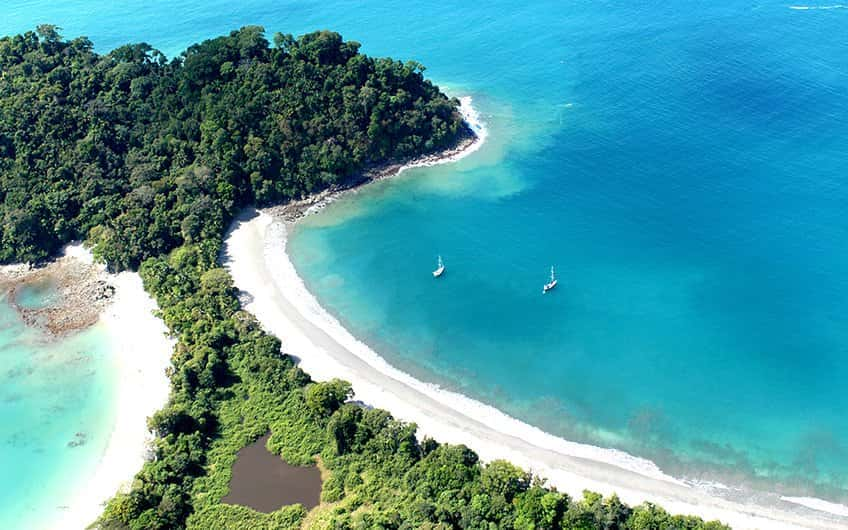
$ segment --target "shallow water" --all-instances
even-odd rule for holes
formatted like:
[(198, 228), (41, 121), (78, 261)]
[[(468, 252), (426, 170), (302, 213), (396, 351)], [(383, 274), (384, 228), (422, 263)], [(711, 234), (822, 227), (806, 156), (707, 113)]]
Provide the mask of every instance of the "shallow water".
[(26, 309), (40, 309), (56, 301), (59, 295), (55, 283), (48, 279), (44, 279), (39, 281), (29, 283), (19, 286), (16, 290), (14, 298), (16, 304), (20, 307)]
[[(78, 487), (84, 487), (85, 476), (93, 470), (105, 448), (115, 419), (115, 411), (111, 403), (117, 387), (106, 335), (97, 327), (60, 341), (50, 341), (40, 332), (25, 326), (4, 300), (0, 300), (0, 445), (0, 499), (0, 528), (46, 528), (57, 521)], [(27, 292), (27, 303), (35, 307), (43, 305), (34, 290)]]
[[(605, 2), (445, 3), (253, 1), (131, 2), (32, 0), (6, 3), (0, 29), (9, 34), (48, 21), (63, 26), (65, 35), (87, 34), (102, 52), (127, 41), (144, 40), (172, 55), (194, 41), (250, 23), (293, 34), (328, 27), (364, 43), (364, 52), (420, 60), (429, 75), (458, 94), (472, 94), (492, 132), (485, 148), (457, 165), (415, 170), (340, 202), (302, 225), (290, 240), (294, 263), (321, 301), (356, 334), (405, 371), (482, 399), (552, 433), (649, 457), (675, 475), (848, 501), (848, 396), (844, 391), (848, 337), (848, 226), (845, 221), (848, 119), (848, 9), (796, 9), (782, 2)], [(552, 263), (559, 269), (560, 286), (544, 298), (540, 292)], [(438, 253), (444, 257), (448, 271), (437, 284), (430, 276)]]

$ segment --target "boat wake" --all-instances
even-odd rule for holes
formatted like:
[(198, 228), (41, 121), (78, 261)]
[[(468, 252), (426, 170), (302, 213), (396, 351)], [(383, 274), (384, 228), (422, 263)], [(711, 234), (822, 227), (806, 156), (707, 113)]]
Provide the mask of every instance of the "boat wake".
[(848, 8), (848, 5), (840, 4), (836, 4), (832, 5), (809, 6), (805, 5), (795, 5), (789, 6), (789, 9), (796, 10), (827, 10), (844, 9)]

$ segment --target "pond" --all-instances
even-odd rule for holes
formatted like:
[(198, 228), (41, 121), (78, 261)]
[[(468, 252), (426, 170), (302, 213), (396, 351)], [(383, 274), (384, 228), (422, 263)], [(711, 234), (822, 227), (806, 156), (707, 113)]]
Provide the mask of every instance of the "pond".
[(233, 466), (229, 492), (221, 501), (225, 503), (242, 505), (264, 513), (272, 512), (284, 506), (299, 503), (309, 510), (319, 504), (322, 482), (319, 470), (315, 466), (309, 467), (293, 466), (287, 463), (279, 456), (269, 452), (266, 446), (270, 433), (250, 445), (240, 450)]

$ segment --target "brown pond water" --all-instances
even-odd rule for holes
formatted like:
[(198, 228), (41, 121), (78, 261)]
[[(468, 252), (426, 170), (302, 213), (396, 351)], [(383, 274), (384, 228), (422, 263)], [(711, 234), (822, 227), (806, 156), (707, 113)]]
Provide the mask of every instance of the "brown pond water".
[(299, 503), (310, 509), (319, 504), (322, 484), (319, 470), (315, 466), (307, 467), (293, 466), (285, 462), (280, 456), (270, 453), (265, 447), (270, 434), (267, 434), (254, 443), (240, 450), (233, 466), (229, 493), (221, 501), (225, 503), (247, 506), (261, 512), (268, 513), (276, 510), (283, 506)]

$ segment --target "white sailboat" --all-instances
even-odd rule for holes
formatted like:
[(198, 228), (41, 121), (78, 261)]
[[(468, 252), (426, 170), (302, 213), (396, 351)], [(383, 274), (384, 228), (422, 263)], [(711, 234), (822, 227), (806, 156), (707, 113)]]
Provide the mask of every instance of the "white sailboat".
[(552, 265), (551, 270), (551, 276), (550, 281), (543, 286), (543, 294), (556, 287), (557, 283), (557, 281), (555, 277), (554, 267)]
[(437, 269), (432, 272), (434, 278), (438, 278), (439, 277), (444, 273), (445, 269), (441, 256), (439, 256), (438, 259), (438, 264)]

